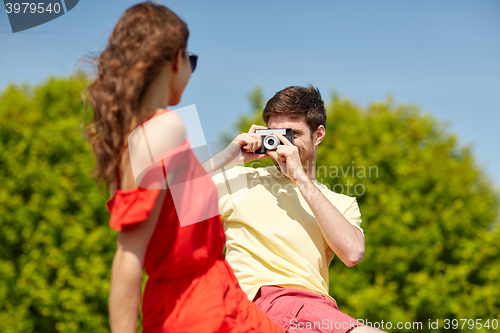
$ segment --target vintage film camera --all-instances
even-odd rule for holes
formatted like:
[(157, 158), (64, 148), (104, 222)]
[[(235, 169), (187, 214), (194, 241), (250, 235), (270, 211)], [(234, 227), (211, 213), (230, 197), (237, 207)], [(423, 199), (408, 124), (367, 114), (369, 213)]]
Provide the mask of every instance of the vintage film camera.
[(260, 154), (266, 153), (267, 150), (275, 150), (279, 144), (283, 144), (278, 137), (272, 134), (273, 132), (282, 134), (284, 136), (293, 144), (293, 132), (292, 128), (282, 128), (278, 129), (258, 129), (254, 132), (257, 134), (260, 134), (262, 138), (262, 143), (260, 148), (255, 151), (255, 153)]

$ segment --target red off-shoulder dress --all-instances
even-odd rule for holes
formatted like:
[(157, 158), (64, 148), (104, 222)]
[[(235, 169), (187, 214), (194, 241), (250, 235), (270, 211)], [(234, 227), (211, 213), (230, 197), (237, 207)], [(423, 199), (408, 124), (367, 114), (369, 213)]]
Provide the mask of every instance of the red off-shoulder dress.
[[(142, 301), (143, 332), (283, 332), (281, 328), (275, 324), (246, 297), (223, 255), (225, 235), (219, 214), (191, 225), (180, 226), (170, 188), (167, 190), (156, 226), (148, 245), (144, 261), (144, 267), (148, 277)], [(185, 186), (182, 207), (193, 212), (206, 209), (203, 204), (218, 210), (218, 200), (217, 189), (209, 177), (200, 177), (205, 171), (190, 148), (187, 138), (183, 145), (175, 149), (179, 152), (164, 166), (164, 174), (177, 169), (176, 179), (180, 178), (186, 180), (197, 178), (196, 187)], [(131, 228), (147, 219), (154, 206), (161, 189), (147, 189), (139, 187), (131, 190), (121, 190), (118, 171), (117, 174), (117, 191), (106, 204), (111, 214), (110, 226), (119, 231), (127, 228)]]

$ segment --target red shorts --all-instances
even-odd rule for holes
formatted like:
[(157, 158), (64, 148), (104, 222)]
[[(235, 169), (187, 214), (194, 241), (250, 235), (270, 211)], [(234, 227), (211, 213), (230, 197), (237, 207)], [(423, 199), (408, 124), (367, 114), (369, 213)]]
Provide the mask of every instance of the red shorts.
[(352, 327), (363, 326), (363, 324), (355, 319), (341, 312), (333, 300), (326, 296), (309, 291), (273, 286), (262, 286), (254, 301), (257, 307), (268, 315), (270, 319), (283, 328), (285, 332), (290, 333), (321, 332), (348, 332)]

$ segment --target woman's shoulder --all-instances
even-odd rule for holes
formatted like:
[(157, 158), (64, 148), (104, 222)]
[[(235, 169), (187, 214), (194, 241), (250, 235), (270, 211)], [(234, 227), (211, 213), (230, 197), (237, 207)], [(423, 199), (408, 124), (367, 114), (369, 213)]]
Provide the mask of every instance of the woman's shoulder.
[[(167, 109), (162, 109), (157, 111), (139, 123), (130, 133), (121, 153), (118, 168), (119, 180), (118, 189), (121, 191), (133, 190), (138, 188), (135, 175), (140, 173), (143, 169), (148, 167), (151, 163), (151, 156), (155, 157), (168, 151), (173, 152), (189, 144), (184, 123), (178, 113), (173, 110)], [(110, 190), (112, 198), (117, 188), (116, 183), (110, 183)]]
[(141, 150), (145, 147), (149, 147), (153, 151), (160, 148), (163, 149), (169, 149), (174, 148), (184, 143), (187, 134), (185, 125), (182, 119), (178, 113), (172, 110), (165, 109), (154, 114), (146, 119), (129, 134), (128, 142), (129, 151), (133, 151), (136, 148)]

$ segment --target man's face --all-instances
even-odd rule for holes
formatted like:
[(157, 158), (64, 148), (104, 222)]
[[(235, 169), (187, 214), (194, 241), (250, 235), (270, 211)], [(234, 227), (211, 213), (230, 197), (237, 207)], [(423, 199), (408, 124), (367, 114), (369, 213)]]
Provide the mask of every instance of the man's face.
[(292, 128), (294, 133), (294, 144), (298, 149), (302, 166), (306, 167), (310, 166), (314, 162), (316, 149), (314, 142), (315, 137), (311, 137), (311, 132), (305, 121), (305, 116), (297, 117), (291, 117), (287, 115), (273, 115), (269, 117), (267, 126), (272, 129), (283, 128)]

